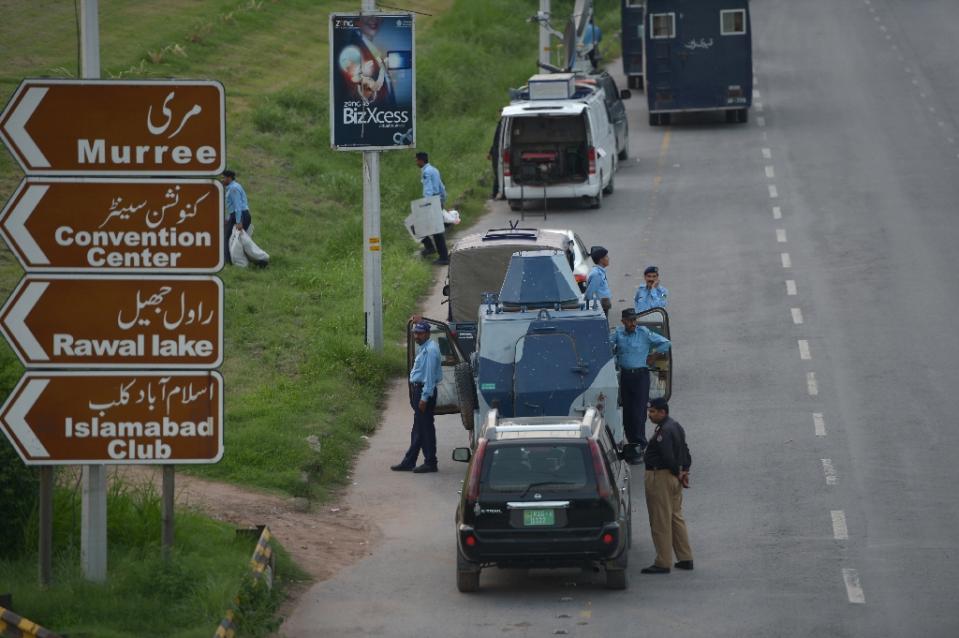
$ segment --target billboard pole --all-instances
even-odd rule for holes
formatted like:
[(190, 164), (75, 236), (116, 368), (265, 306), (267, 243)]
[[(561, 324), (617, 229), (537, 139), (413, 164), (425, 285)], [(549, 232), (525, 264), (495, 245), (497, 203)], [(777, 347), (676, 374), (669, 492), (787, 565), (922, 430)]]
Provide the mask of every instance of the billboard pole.
[[(82, 572), (87, 580), (95, 582), (102, 582), (106, 581), (107, 565), (107, 474), (105, 465), (85, 465), (82, 470), (81, 555)], [(82, 79), (100, 79), (100, 65), (98, 13), (98, 0), (80, 0), (81, 75)]]
[[(363, 260), (365, 337), (367, 347), (376, 352), (383, 352), (382, 260), (380, 191), (380, 151), (363, 151), (363, 160), (364, 262)], [(361, 13), (376, 12), (375, 0), (362, 0)]]

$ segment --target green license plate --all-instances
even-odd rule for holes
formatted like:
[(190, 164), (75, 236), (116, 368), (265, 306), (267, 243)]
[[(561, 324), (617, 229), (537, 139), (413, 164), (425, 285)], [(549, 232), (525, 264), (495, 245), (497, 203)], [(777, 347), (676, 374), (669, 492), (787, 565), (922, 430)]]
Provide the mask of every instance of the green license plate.
[(555, 525), (555, 511), (551, 509), (527, 509), (523, 511), (523, 522), (524, 526), (542, 526)]

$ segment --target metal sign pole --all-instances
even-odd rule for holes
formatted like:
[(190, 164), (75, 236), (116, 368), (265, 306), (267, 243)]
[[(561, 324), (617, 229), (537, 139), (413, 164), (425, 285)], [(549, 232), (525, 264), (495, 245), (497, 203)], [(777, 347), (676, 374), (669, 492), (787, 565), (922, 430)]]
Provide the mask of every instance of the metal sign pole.
[(46, 587), (52, 582), (52, 535), (54, 466), (46, 465), (40, 468), (39, 505), (39, 582), (41, 586)]
[(548, 24), (550, 16), (550, 0), (540, 0), (539, 3), (539, 64), (551, 64), (550, 54), (551, 50), (550, 43), (550, 36)]
[[(363, 151), (364, 251), (364, 306), (366, 345), (375, 352), (383, 352), (382, 260), (380, 189), (380, 155), (378, 151)], [(376, 12), (375, 0), (362, 0), (361, 12)]]
[[(107, 563), (107, 505), (106, 467), (102, 465), (83, 466), (82, 508), (81, 519), (81, 561), (83, 573), (87, 581), (102, 582), (106, 581)], [(80, 0), (81, 75), (82, 79), (100, 79), (99, 31), (98, 20), (98, 0)]]
[(172, 555), (172, 549), (174, 544), (175, 528), (174, 519), (175, 469), (175, 465), (162, 465), (162, 530), (161, 537), (162, 555), (165, 560), (169, 560)]

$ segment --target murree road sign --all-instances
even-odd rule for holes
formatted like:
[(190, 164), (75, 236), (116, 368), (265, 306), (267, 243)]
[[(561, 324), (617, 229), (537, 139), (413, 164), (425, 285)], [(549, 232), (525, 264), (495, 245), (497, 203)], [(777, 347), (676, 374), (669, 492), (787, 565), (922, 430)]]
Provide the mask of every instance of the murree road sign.
[(220, 279), (210, 276), (182, 276), (178, 277), (102, 275), (26, 275), (0, 310), (0, 328), (25, 366), (39, 368), (104, 368), (201, 369), (218, 367), (222, 360), (223, 287)]
[(0, 116), (0, 136), (27, 175), (214, 175), (223, 171), (225, 159), (224, 89), (218, 81), (124, 81), (27, 79), (22, 82)]
[(0, 411), (0, 427), (26, 464), (100, 464), (215, 463), (223, 454), (223, 404), (222, 377), (216, 372), (51, 372), (29, 371), (20, 380)]
[(217, 272), (223, 266), (223, 187), (218, 181), (193, 179), (131, 180), (95, 178), (26, 178), (0, 213), (0, 232), (26, 271), (161, 273), (166, 272)]

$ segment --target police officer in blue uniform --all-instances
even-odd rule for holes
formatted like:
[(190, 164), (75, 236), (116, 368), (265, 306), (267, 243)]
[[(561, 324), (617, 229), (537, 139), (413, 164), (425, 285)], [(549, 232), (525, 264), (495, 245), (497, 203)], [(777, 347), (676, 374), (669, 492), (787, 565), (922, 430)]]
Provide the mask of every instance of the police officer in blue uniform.
[[(638, 444), (641, 450), (646, 448), (645, 428), (650, 382), (649, 367), (653, 353), (669, 351), (672, 343), (666, 338), (643, 326), (637, 326), (635, 308), (627, 308), (622, 311), (622, 325), (611, 332), (610, 338), (620, 371), (620, 398), (623, 409), (624, 429), (628, 443)], [(638, 462), (637, 458), (630, 462)]]
[(645, 284), (638, 287), (634, 297), (634, 305), (635, 309), (638, 314), (657, 307), (665, 309), (668, 304), (668, 289), (659, 283), (659, 274), (658, 267), (654, 266), (650, 266), (645, 269), (644, 274)]
[(595, 265), (588, 274), (585, 296), (587, 303), (591, 303), (595, 300), (599, 301), (607, 317), (611, 306), (611, 292), (608, 283), (606, 269), (609, 265), (610, 261), (608, 250), (601, 246), (593, 246), (590, 250), (590, 256)]
[[(418, 347), (409, 379), (411, 390), (411, 406), (413, 410), (413, 422), (410, 445), (401, 463), (391, 466), (392, 471), (411, 471), (415, 473), (428, 473), (437, 471), (436, 438), (434, 415), (438, 382), (442, 380), (441, 354), (435, 341), (430, 339), (430, 324), (424, 321), (417, 321), (412, 328), (413, 335)], [(415, 466), (421, 449), (424, 457), (423, 465)]]

